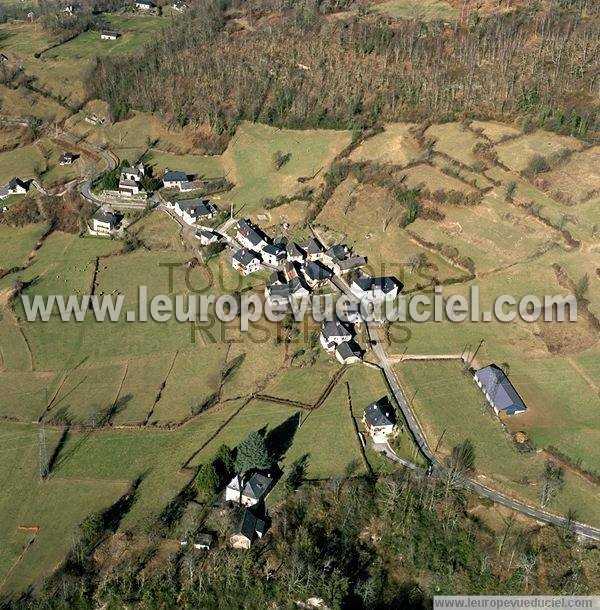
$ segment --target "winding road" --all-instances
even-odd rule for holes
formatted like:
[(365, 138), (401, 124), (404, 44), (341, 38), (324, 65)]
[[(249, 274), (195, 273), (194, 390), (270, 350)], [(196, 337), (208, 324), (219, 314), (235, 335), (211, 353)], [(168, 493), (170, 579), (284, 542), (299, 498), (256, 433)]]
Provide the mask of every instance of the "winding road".
[[(405, 420), (407, 426), (416, 444), (430, 465), (431, 475), (443, 474), (447, 467), (439, 460), (429, 446), (422, 429), (409, 404), (388, 358), (382, 346), (377, 325), (373, 322), (367, 322), (366, 326), (373, 353), (377, 358), (392, 393)], [(464, 477), (459, 481), (462, 486), (485, 498), (539, 521), (567, 528), (578, 535), (595, 540), (600, 541), (600, 529), (552, 514), (518, 500), (485, 486), (470, 478)], [(414, 464), (408, 466), (407, 461), (397, 457), (388, 445), (377, 444), (374, 448), (394, 461), (415, 470), (423, 470)], [(351, 290), (347, 283), (340, 278), (334, 276), (331, 281), (335, 287), (348, 297), (358, 303), (359, 299)]]

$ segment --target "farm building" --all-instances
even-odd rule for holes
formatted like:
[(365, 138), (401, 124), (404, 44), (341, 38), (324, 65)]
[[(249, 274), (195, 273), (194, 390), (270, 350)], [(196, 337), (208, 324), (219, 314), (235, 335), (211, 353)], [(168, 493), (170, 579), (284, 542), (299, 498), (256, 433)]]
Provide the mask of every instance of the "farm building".
[(381, 442), (386, 442), (388, 438), (396, 432), (397, 428), (395, 411), (387, 396), (368, 405), (365, 409), (363, 416), (363, 423), (368, 433), (376, 443)]
[(241, 273), (245, 276), (255, 272), (260, 268), (260, 260), (253, 252), (247, 249), (240, 249), (232, 257), (232, 264), (233, 268)]
[(154, 9), (156, 5), (152, 1), (148, 0), (136, 0), (135, 5), (136, 8), (140, 10), (149, 10)]
[(189, 200), (179, 201), (175, 202), (174, 209), (175, 213), (181, 217), (187, 224), (193, 224), (201, 220), (206, 220), (216, 217), (217, 209), (215, 205), (207, 199), (191, 199)]
[(345, 341), (337, 345), (335, 349), (336, 359), (342, 364), (348, 364), (360, 362), (362, 358), (363, 351), (354, 339), (350, 339), (349, 341)]
[(250, 509), (244, 509), (241, 513), (236, 527), (232, 535), (230, 536), (229, 541), (232, 547), (238, 549), (249, 549), (256, 538), (262, 538), (266, 530), (266, 523), (264, 519), (258, 516)]
[(392, 300), (396, 298), (402, 286), (395, 278), (389, 277), (363, 277), (353, 281), (351, 286), (352, 292), (362, 299), (371, 301)]
[(338, 319), (325, 322), (322, 327), (320, 335), (320, 341), (323, 348), (328, 351), (333, 352), (340, 343), (347, 342), (352, 339), (352, 334)]
[(101, 39), (104, 40), (117, 40), (119, 36), (119, 33), (115, 31), (109, 30), (103, 30), (101, 33)]
[(3, 63), (8, 61), (8, 57), (3, 53), (0, 53), (0, 63)]
[(167, 169), (162, 177), (163, 186), (168, 189), (175, 188), (181, 188), (181, 184), (188, 182), (188, 177), (186, 173), (177, 171), (172, 171)]
[(11, 195), (24, 194), (28, 193), (28, 184), (16, 177), (10, 180), (6, 186), (0, 187), (0, 200), (5, 199)]
[[(254, 473), (249, 476), (241, 475), (235, 475), (227, 486), (225, 493), (225, 500), (246, 507), (253, 506), (261, 502), (273, 486), (273, 478), (269, 475), (263, 475), (259, 473)], [(240, 490), (240, 478), (241, 480), (241, 493)]]
[(476, 371), (474, 375), (474, 379), (485, 395), (487, 400), (494, 410), (497, 416), (501, 413), (511, 416), (520, 413), (525, 412), (527, 408), (520, 396), (502, 369), (495, 364), (491, 364)]

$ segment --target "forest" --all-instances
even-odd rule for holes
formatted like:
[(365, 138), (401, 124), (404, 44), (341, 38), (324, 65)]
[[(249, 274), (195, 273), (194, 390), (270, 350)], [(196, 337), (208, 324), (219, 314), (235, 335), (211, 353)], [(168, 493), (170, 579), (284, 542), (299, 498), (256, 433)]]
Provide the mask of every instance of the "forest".
[(180, 18), (173, 20), (162, 34), (131, 58), (106, 57), (98, 60), (89, 81), (89, 95), (108, 101), (114, 119), (124, 118), (132, 108), (158, 113), (172, 123), (209, 125), (216, 133), (233, 132), (239, 120), (257, 121), (281, 127), (362, 129), (384, 121), (441, 121), (459, 118), (522, 119), (528, 124), (582, 137), (593, 137), (599, 126), (597, 97), (600, 36), (597, 4), (589, 1), (552, 0), (544, 3), (532, 2), (526, 8), (480, 16), (474, 11), (468, 19), (454, 23), (397, 20), (360, 11), (330, 14), (341, 7), (304, 0), (292, 4), (268, 1), (226, 2), (203, 0)]

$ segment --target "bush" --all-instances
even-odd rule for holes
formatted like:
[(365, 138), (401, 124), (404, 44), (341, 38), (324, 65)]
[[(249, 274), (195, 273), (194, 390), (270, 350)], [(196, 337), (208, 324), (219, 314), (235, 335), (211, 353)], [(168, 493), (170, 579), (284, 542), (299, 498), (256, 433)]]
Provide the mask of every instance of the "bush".
[(546, 159), (540, 155), (534, 155), (529, 162), (523, 173), (529, 177), (533, 177), (538, 174), (546, 172), (550, 170), (550, 167)]

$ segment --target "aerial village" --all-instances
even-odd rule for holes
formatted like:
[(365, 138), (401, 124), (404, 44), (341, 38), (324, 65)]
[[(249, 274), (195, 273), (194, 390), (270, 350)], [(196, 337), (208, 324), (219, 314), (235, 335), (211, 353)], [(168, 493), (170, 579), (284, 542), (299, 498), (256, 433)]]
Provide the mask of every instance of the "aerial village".
[[(272, 237), (248, 218), (234, 219), (233, 210), (220, 210), (216, 203), (205, 197), (175, 199), (175, 193), (193, 193), (202, 189), (204, 182), (180, 171), (166, 170), (160, 179), (160, 189), (149, 193), (142, 186), (148, 171), (142, 162), (132, 167), (122, 167), (117, 191), (104, 191), (92, 198), (98, 208), (89, 221), (88, 230), (90, 235), (111, 238), (124, 238), (128, 220), (119, 210), (130, 206), (141, 209), (147, 206), (160, 208), (183, 228), (192, 229), (199, 248), (216, 245), (223, 250), (233, 269), (245, 277), (261, 270), (271, 272), (263, 296), (269, 304), (286, 307), (292, 302), (319, 293), (329, 287), (350, 297), (355, 307), (348, 307), (343, 320), (336, 318), (322, 323), (319, 338), (321, 347), (343, 365), (361, 363), (366, 352), (377, 344), (375, 339), (362, 347), (357, 339), (359, 329), (365, 324), (357, 304), (391, 301), (397, 298), (404, 285), (393, 276), (371, 277), (364, 270), (368, 260), (343, 243), (324, 245), (316, 235), (307, 241), (299, 243), (282, 235)], [(219, 508), (234, 511), (236, 524), (228, 540), (232, 548), (247, 549), (268, 530), (269, 519), (264, 502), (281, 474), (270, 467), (235, 473), (225, 488)], [(400, 463), (389, 442), (401, 431), (397, 412), (389, 396), (382, 396), (365, 406), (362, 419), (364, 431), (359, 434), (363, 447), (369, 439), (375, 450)], [(496, 415), (512, 416), (526, 411), (526, 406), (502, 368), (493, 363), (473, 372), (473, 379)], [(180, 545), (207, 551), (215, 542), (214, 532), (196, 531), (182, 538)], [(27, 182), (16, 177), (0, 189), (0, 200), (12, 195), (26, 194), (32, 187), (42, 189), (35, 181)], [(60, 157), (60, 164), (72, 164), (78, 155), (66, 150)]]

